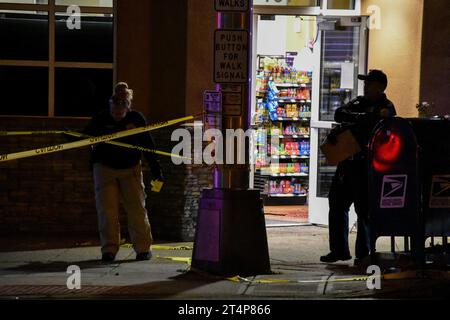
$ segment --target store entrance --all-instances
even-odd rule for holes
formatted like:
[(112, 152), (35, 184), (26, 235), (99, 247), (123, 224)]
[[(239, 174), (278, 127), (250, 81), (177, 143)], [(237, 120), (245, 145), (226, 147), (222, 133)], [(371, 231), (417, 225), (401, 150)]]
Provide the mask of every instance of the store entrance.
[[(367, 72), (367, 40), (368, 34), (365, 17), (335, 17), (284, 15), (255, 15), (253, 28), (254, 39), (253, 70), (252, 125), (257, 133), (251, 148), (251, 154), (255, 163), (251, 173), (251, 187), (260, 190), (264, 198), (266, 215), (271, 219), (301, 223), (328, 224), (328, 205), (327, 196), (336, 167), (328, 165), (324, 156), (320, 150), (320, 145), (334, 124), (334, 111), (363, 93), (363, 86), (357, 79), (357, 75)], [(352, 210), (351, 225), (356, 219)]]
[(256, 55), (254, 74), (254, 99), (252, 114), (252, 125), (257, 131), (256, 140), (252, 151), (255, 158), (255, 165), (252, 175), (254, 187), (260, 190), (264, 198), (266, 215), (271, 219), (290, 222), (309, 223), (309, 195), (311, 143), (311, 128), (314, 66), (315, 58), (313, 49), (317, 38), (317, 25), (315, 16), (258, 15), (255, 35)]

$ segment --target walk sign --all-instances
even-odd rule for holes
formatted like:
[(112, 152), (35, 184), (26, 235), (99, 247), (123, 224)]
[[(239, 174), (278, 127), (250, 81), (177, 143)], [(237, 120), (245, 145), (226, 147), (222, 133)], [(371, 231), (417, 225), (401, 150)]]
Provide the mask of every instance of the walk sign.
[(215, 10), (219, 12), (247, 12), (249, 9), (249, 0), (215, 0)]

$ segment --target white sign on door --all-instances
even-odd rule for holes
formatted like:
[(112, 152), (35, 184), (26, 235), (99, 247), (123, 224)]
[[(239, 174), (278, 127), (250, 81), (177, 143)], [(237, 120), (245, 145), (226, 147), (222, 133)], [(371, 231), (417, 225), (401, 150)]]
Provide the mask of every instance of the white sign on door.
[(248, 32), (244, 30), (216, 30), (214, 46), (215, 50), (215, 57), (214, 80), (217, 83), (245, 83), (249, 81), (249, 76), (248, 72), (249, 68), (248, 57), (249, 50), (248, 41)]

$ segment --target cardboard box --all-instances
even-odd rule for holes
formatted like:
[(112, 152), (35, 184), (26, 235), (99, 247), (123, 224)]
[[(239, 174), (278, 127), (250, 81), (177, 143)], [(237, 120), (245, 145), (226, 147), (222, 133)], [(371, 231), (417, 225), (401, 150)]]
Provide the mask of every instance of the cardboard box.
[(337, 136), (337, 140), (336, 144), (326, 141), (320, 147), (326, 158), (329, 164), (336, 165), (361, 151), (361, 147), (353, 135), (350, 130), (346, 130)]

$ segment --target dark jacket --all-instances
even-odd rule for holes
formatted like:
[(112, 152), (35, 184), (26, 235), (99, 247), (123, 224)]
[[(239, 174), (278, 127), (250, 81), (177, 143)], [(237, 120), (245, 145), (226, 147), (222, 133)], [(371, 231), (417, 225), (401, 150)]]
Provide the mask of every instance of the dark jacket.
[[(99, 163), (114, 169), (129, 169), (139, 164), (142, 158), (143, 152), (136, 150), (102, 143), (94, 146), (91, 156), (91, 160), (92, 164)], [(146, 126), (147, 124), (145, 118), (141, 113), (134, 111), (130, 111), (125, 118), (118, 122), (114, 120), (107, 110), (92, 118), (92, 119), (82, 133), (92, 136), (101, 136)], [(149, 132), (140, 134), (115, 140), (115, 141), (124, 143), (139, 147), (155, 150), (155, 144)], [(155, 178), (162, 178), (161, 169), (156, 156), (154, 153), (144, 152), (144, 156), (149, 163), (152, 173)]]
[(382, 120), (381, 113), (382, 109), (387, 109), (390, 117), (393, 117), (397, 115), (394, 104), (384, 95), (377, 101), (373, 102), (362, 96), (361, 96), (352, 101), (345, 106), (336, 110), (335, 117), (335, 121), (350, 129), (363, 150), (362, 152), (366, 153), (368, 144), (375, 126)]

